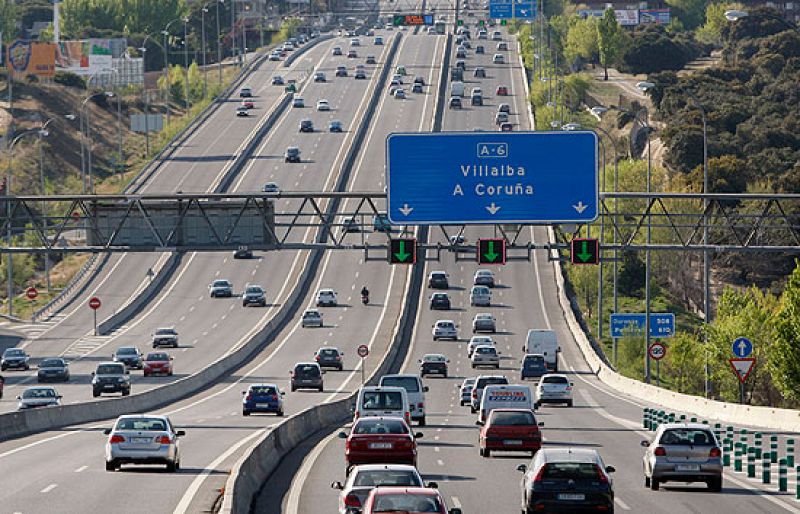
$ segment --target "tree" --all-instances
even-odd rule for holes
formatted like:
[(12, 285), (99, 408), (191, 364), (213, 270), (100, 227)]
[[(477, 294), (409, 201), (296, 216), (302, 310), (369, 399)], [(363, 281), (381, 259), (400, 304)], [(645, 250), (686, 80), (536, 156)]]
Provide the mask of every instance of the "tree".
[(796, 266), (789, 279), (781, 298), (779, 309), (774, 319), (775, 339), (775, 349), (780, 358), (770, 362), (770, 368), (773, 380), (777, 388), (786, 398), (796, 401), (800, 401), (800, 267), (795, 260)]
[(738, 3), (712, 3), (707, 6), (705, 14), (705, 24), (696, 31), (695, 36), (698, 41), (708, 44), (720, 46), (722, 42), (722, 34), (723, 28), (729, 24), (724, 14), (726, 10), (741, 10), (745, 7)]
[(17, 28), (18, 10), (16, 2), (3, 0), (4, 1), (0, 1), (0, 30), (4, 41), (11, 41), (17, 34)]
[(568, 30), (564, 52), (567, 62), (571, 63), (579, 59), (586, 61), (594, 61), (598, 52), (598, 39), (597, 18), (590, 16), (585, 19), (575, 18)]
[(674, 16), (681, 20), (684, 26), (689, 30), (697, 28), (703, 21), (707, 0), (666, 0), (667, 4), (673, 7)]
[(599, 60), (604, 70), (604, 80), (608, 81), (608, 67), (615, 62), (619, 54), (620, 46), (620, 40), (619, 36), (620, 28), (615, 15), (614, 10), (609, 8), (605, 12), (603, 16), (597, 24)]
[(627, 296), (641, 296), (641, 291), (645, 284), (645, 265), (636, 251), (628, 250), (622, 250), (622, 263), (619, 270), (618, 281), (618, 286), (620, 294)]

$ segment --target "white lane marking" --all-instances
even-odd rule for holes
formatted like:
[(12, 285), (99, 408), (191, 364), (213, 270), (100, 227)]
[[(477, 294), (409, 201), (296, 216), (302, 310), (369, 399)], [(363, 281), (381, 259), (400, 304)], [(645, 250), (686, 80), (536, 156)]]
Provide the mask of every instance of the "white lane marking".
[(87, 469), (88, 469), (88, 465), (84, 465), (74, 470), (74, 472), (78, 473), (82, 472)]
[(440, 459), (437, 459), (437, 464), (440, 466), (444, 466), (444, 462)]
[(192, 499), (200, 487), (207, 476), (214, 471), (216, 467), (241, 447), (258, 436), (267, 432), (272, 426), (256, 431), (232, 445), (224, 452), (207, 466), (203, 470), (192, 482), (174, 510), (172, 514), (182, 514), (186, 512), (190, 505)]
[(54, 483), (49, 485), (40, 491), (42, 493), (48, 493), (57, 487), (59, 485)]
[(436, 453), (440, 452), (440, 447), (436, 446), (438, 447), (434, 447), (434, 452), (438, 452)]
[(628, 511), (632, 509), (623, 501), (618, 497), (616, 495), (614, 501), (621, 509)]
[(454, 508), (462, 509), (462, 505), (458, 497), (454, 496), (450, 498), (452, 499), (451, 500)]
[(319, 457), (324, 449), (330, 444), (332, 440), (338, 436), (338, 431), (335, 431), (314, 447), (302, 464), (291, 484), (286, 504), (287, 514), (297, 514), (299, 510), (299, 505), (302, 489), (314, 467), (315, 462)]

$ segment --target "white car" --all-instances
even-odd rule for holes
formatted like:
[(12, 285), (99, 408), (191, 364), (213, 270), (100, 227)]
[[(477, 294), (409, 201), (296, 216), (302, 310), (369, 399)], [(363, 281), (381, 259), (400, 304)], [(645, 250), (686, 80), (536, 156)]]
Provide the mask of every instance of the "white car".
[(490, 287), (490, 288), (495, 286), (495, 279), (492, 271), (487, 269), (478, 269), (475, 273), (473, 279), (473, 285), (480, 285)]
[(21, 396), (17, 396), (18, 404), (18, 410), (25, 410), (29, 409), (60, 405), (62, 396), (52, 387), (42, 386), (34, 386), (24, 390)]
[(489, 313), (479, 313), (475, 315), (472, 324), (472, 330), (473, 334), (483, 332), (496, 333), (497, 330), (496, 325), (496, 321), (493, 315)]
[(504, 64), (504, 59), (503, 54), (494, 54), (493, 58), (492, 59), (493, 64)]
[(491, 306), (491, 292), (489, 288), (485, 286), (473, 286), (470, 293), (470, 306)]
[(352, 38), (350, 41), (350, 45), (353, 46), (360, 46), (360, 40), (357, 38)]
[(482, 345), (495, 346), (495, 342), (492, 337), (488, 336), (473, 336), (470, 340), (467, 348), (468, 358), (471, 357), (474, 350), (477, 346)]
[(477, 345), (475, 348), (470, 358), (472, 369), (476, 368), (479, 366), (485, 366), (492, 367), (499, 369), (500, 352), (498, 352), (495, 346), (485, 345)]
[(321, 306), (335, 307), (338, 305), (337, 296), (335, 291), (331, 289), (322, 289), (317, 292), (316, 305)]
[(292, 102), (293, 109), (294, 108), (301, 108), (305, 107), (304, 99), (303, 98), (298, 96), (294, 96)]
[(453, 320), (438, 320), (433, 326), (432, 332), (433, 340), (436, 341), (440, 339), (451, 339), (456, 340), (458, 339), (457, 326)]
[(122, 415), (116, 421), (113, 429), (107, 429), (103, 431), (108, 437), (105, 450), (106, 471), (115, 471), (120, 468), (122, 464), (149, 464), (160, 463), (165, 464), (168, 472), (173, 472), (180, 468), (179, 438), (185, 435), (184, 431), (175, 429), (170, 420), (166, 416), (156, 415)]
[(357, 505), (364, 505), (371, 490), (379, 486), (425, 487), (422, 478), (414, 466), (398, 464), (367, 464), (363, 465), (357, 465), (353, 467), (345, 483), (337, 482), (331, 484), (332, 488), (339, 490), (338, 510), (339, 514), (350, 514), (354, 511), (352, 506), (358, 501)]
[(315, 309), (308, 309), (304, 311), (301, 320), (301, 324), (302, 328), (311, 327), (323, 327), (323, 317), (322, 313)]
[(566, 375), (560, 374), (544, 374), (541, 378), (537, 386), (536, 393), (536, 401), (538, 406), (544, 403), (561, 403), (565, 404), (569, 407), (573, 407), (573, 399), (572, 395), (573, 383), (571, 383)]
[(330, 105), (327, 99), (322, 99), (317, 102), (317, 106), (316, 107), (317, 111), (330, 111)]

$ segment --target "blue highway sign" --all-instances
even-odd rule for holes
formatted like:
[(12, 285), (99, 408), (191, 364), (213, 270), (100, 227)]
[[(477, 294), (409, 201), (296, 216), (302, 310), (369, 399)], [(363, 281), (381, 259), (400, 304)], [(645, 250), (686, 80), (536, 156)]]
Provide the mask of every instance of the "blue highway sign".
[[(643, 313), (618, 313), (616, 314), (611, 314), (610, 324), (612, 337), (616, 338), (628, 336), (639, 336), (645, 333), (646, 315)], [(673, 313), (650, 313), (650, 337), (655, 338), (662, 338), (674, 336), (675, 330), (675, 317)]]
[(489, 17), (495, 19), (534, 19), (536, 16), (536, 0), (512, 0), (497, 0), (490, 0), (489, 7)]
[(411, 133), (390, 134), (387, 138), (386, 151), (389, 220), (394, 224), (413, 225), (435, 224), (554, 223), (586, 223), (595, 221), (598, 212), (597, 135), (589, 131), (564, 132), (483, 132)]
[(732, 344), (732, 351), (734, 355), (738, 358), (746, 358), (750, 356), (753, 350), (753, 346), (752, 342), (748, 339), (744, 337), (738, 337)]

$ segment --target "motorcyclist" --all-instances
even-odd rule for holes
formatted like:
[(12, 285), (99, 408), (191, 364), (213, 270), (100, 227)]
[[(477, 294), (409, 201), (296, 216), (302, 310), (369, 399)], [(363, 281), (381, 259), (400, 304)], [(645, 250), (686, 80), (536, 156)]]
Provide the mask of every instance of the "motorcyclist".
[(368, 298), (369, 296), (369, 291), (365, 285), (363, 288), (362, 286), (361, 294), (362, 298)]

